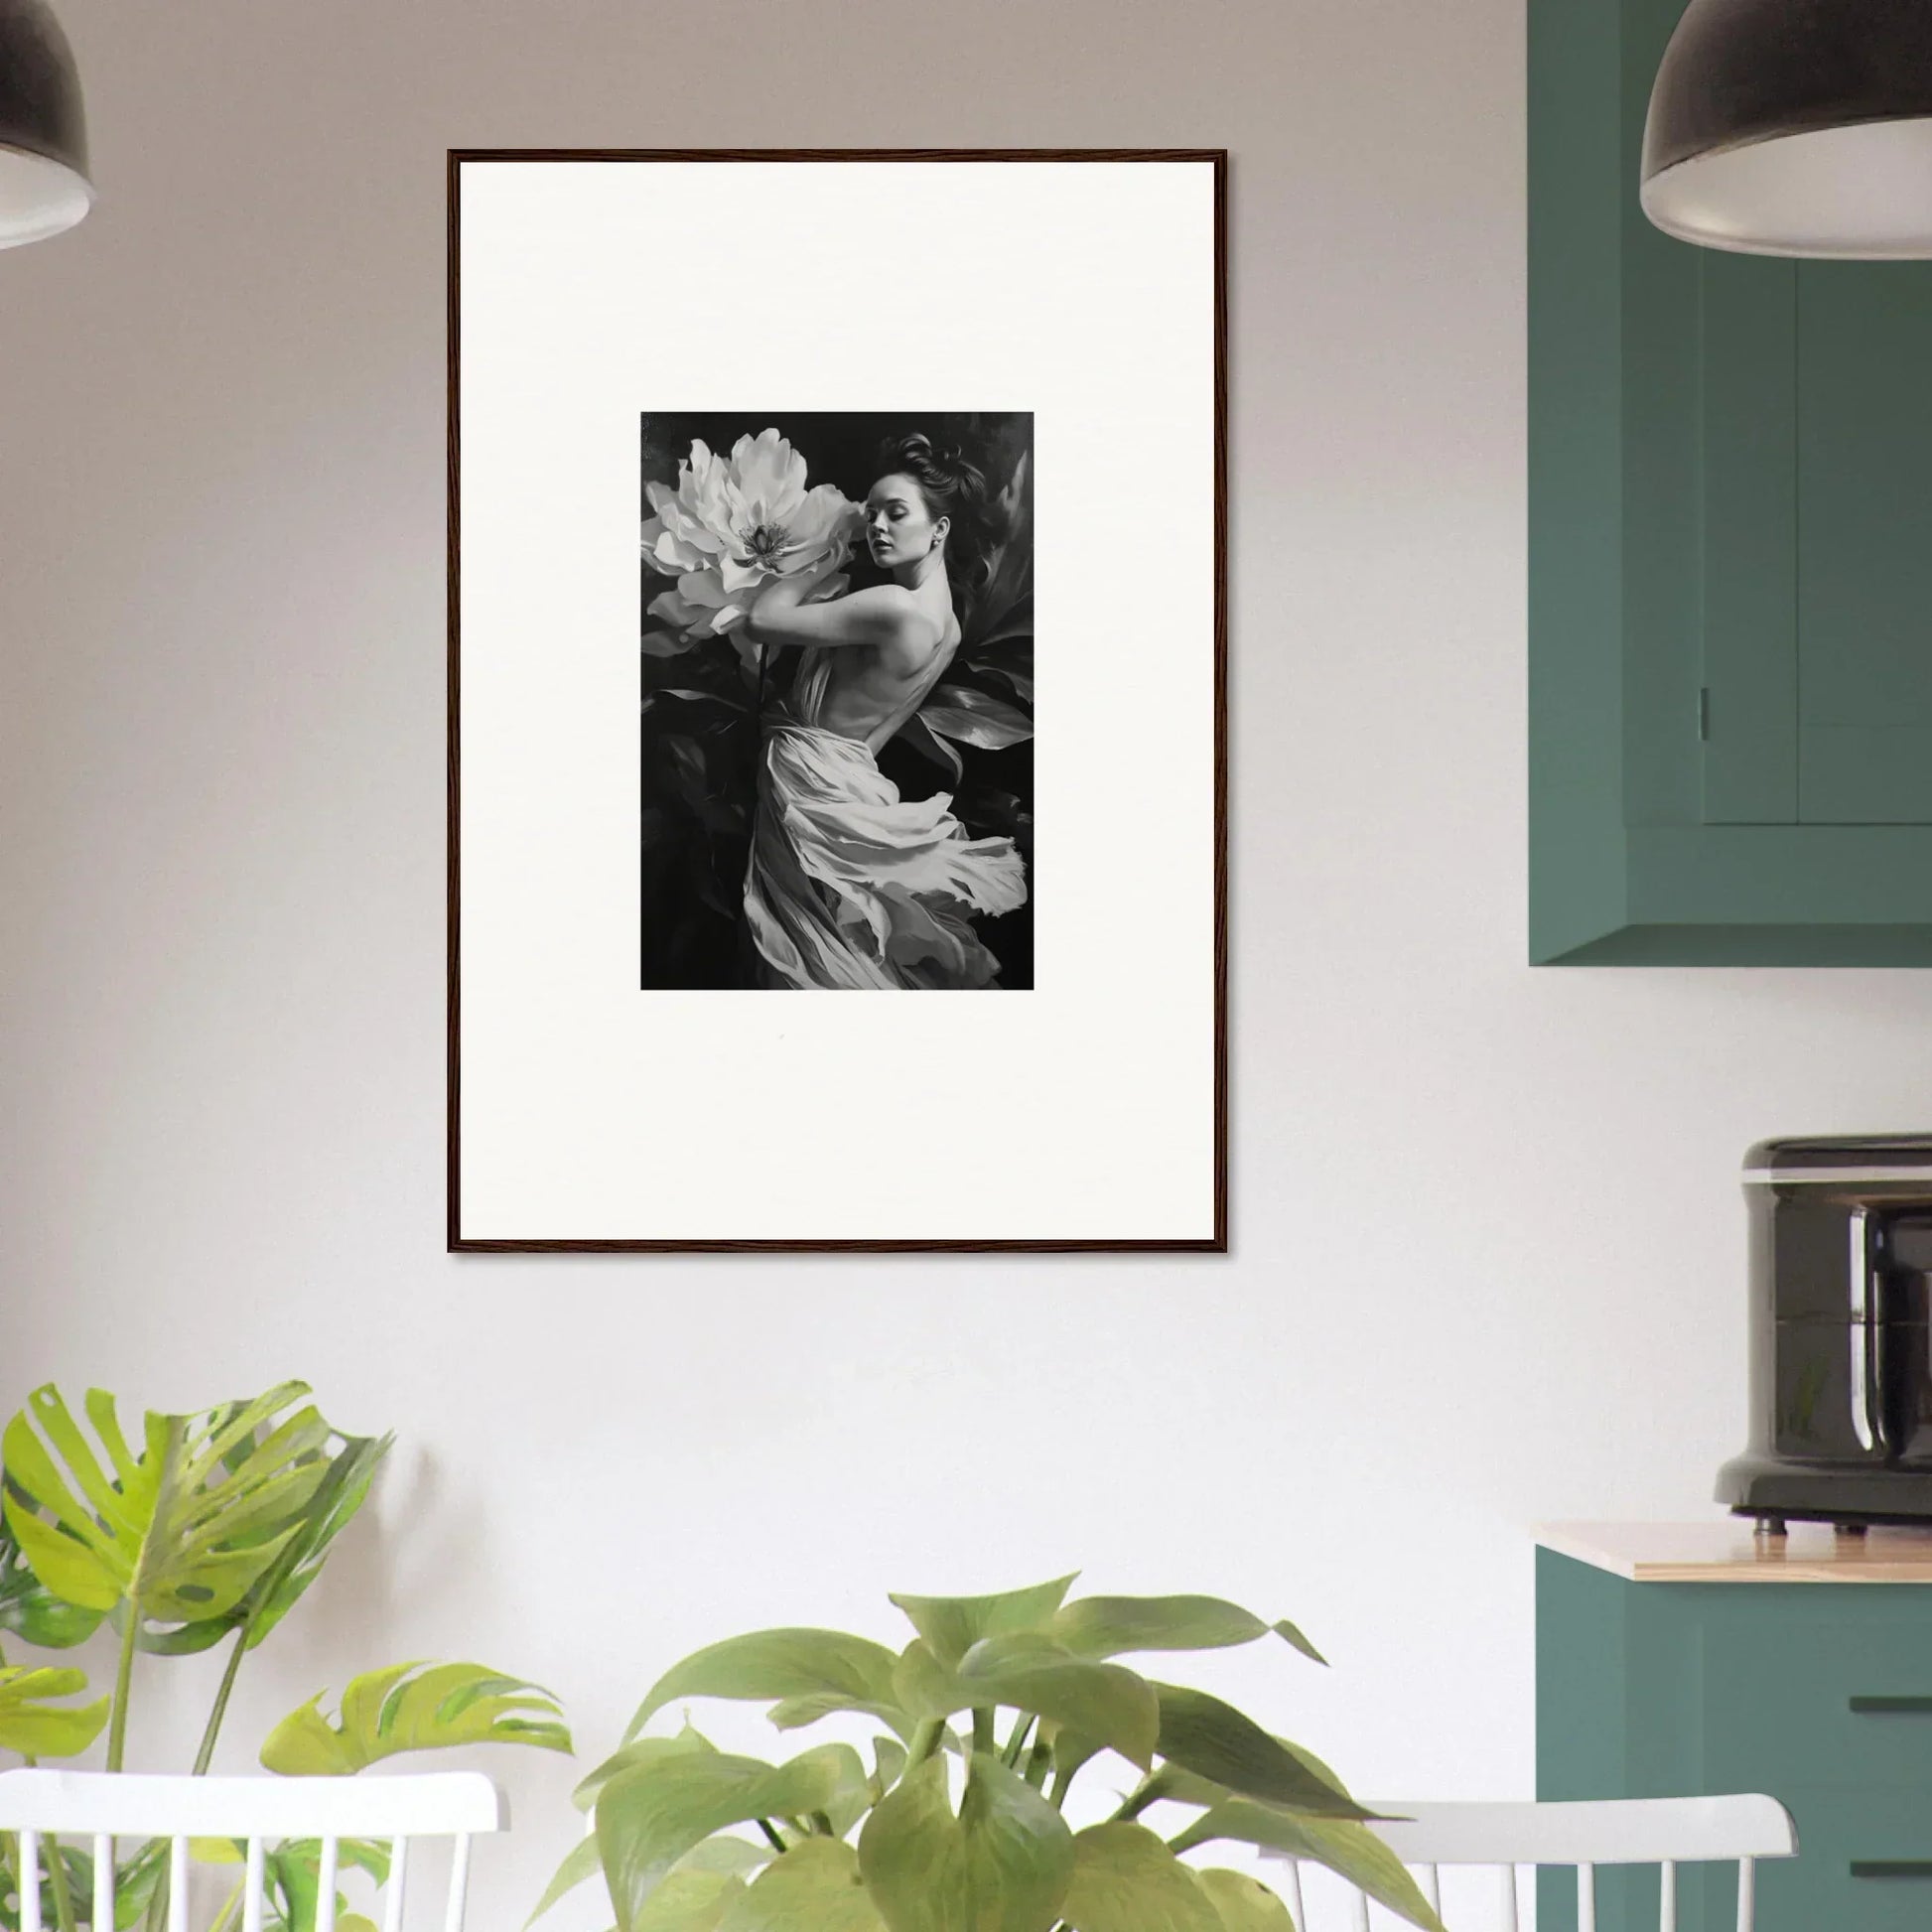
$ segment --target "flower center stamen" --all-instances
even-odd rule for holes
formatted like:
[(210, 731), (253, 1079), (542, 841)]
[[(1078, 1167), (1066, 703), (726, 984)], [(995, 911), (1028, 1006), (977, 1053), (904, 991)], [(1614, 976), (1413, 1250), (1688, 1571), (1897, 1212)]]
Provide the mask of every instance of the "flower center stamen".
[(752, 561), (768, 563), (785, 546), (786, 532), (781, 525), (766, 523), (754, 528), (748, 540)]

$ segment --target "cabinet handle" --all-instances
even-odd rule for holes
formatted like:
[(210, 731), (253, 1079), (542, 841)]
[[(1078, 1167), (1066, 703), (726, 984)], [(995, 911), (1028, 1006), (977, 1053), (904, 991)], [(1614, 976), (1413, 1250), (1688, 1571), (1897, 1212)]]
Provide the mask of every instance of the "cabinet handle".
[(1903, 1714), (1932, 1715), (1932, 1696), (1854, 1696), (1849, 1701), (1849, 1709), (1855, 1714)]
[(1901, 1861), (1853, 1861), (1850, 1865), (1851, 1877), (1863, 1879), (1932, 1879), (1932, 1860), (1905, 1860)]

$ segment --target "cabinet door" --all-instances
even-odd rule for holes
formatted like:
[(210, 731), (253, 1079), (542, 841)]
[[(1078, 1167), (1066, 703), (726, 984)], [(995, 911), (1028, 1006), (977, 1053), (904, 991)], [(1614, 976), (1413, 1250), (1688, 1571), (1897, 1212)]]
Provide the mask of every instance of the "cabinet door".
[(1703, 638), (1705, 670), (1703, 818), (1707, 824), (1932, 825), (1932, 264), (1798, 263), (1710, 254), (1700, 263)]
[(1932, 823), (1932, 264), (1804, 264), (1797, 272), (1799, 816), (1809, 823)]

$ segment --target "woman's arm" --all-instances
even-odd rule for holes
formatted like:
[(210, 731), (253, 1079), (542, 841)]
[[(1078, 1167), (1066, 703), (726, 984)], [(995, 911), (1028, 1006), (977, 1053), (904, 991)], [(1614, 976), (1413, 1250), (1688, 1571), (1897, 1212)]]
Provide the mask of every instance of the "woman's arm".
[(769, 644), (806, 646), (887, 645), (904, 640), (922, 621), (908, 591), (895, 584), (872, 587), (820, 604), (802, 603), (810, 582), (780, 579), (763, 591), (745, 621), (753, 638)]

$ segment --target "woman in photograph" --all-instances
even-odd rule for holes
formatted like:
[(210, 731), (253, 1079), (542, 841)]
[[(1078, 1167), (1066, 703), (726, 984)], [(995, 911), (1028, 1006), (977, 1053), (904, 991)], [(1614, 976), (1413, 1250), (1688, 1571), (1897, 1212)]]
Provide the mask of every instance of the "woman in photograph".
[(1009, 837), (971, 838), (952, 813), (949, 793), (907, 802), (878, 768), (877, 753), (913, 717), (946, 670), (961, 640), (953, 584), (969, 590), (981, 561), (988, 497), (985, 479), (964, 457), (913, 434), (888, 447), (864, 507), (868, 551), (890, 581), (819, 603), (805, 603), (817, 580), (777, 579), (761, 592), (748, 619), (752, 638), (764, 645), (797, 646), (804, 652), (787, 706), (766, 728), (745, 904), (763, 986), (788, 989), (976, 989), (996, 986), (1000, 964), (973, 933), (972, 916), (1010, 913), (1028, 897), (1024, 861)]

